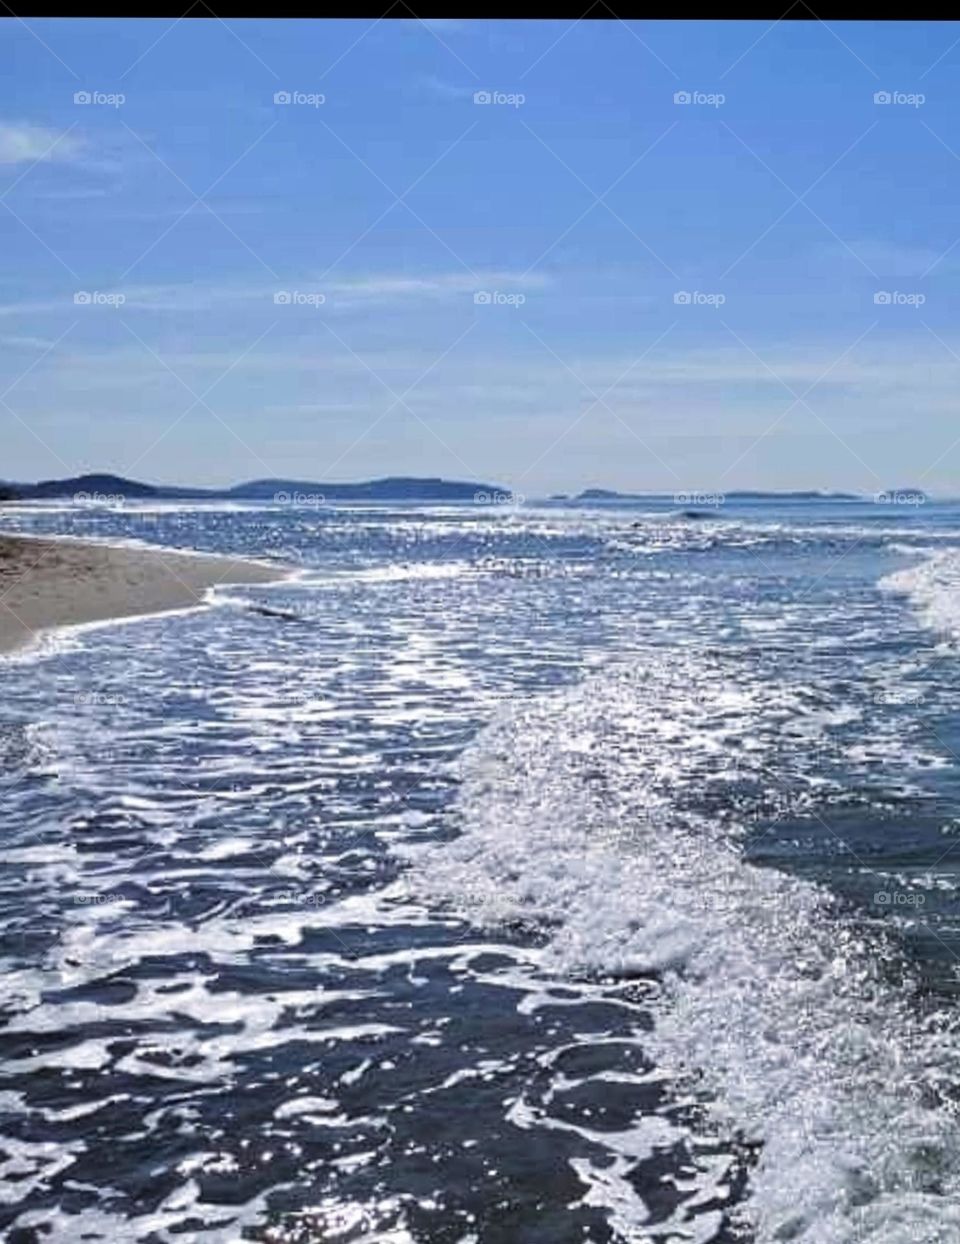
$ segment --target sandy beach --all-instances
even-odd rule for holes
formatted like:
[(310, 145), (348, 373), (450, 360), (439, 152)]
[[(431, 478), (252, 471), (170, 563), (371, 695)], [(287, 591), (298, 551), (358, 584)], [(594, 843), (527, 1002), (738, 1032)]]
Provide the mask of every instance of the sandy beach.
[(244, 559), (114, 546), (93, 542), (0, 535), (0, 653), (8, 652), (31, 642), (43, 631), (60, 626), (148, 614), (203, 604), (206, 590), (215, 585), (270, 582), (285, 577), (283, 569)]

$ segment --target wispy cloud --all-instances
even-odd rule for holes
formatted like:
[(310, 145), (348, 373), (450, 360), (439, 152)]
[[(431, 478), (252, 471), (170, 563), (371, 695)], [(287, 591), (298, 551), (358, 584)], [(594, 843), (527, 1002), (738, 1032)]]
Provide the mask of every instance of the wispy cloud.
[(117, 192), (116, 188), (100, 187), (87, 187), (79, 186), (33, 192), (34, 201), (67, 202), (71, 203), (76, 201), (108, 199)]
[(329, 291), (349, 297), (384, 299), (411, 297), (444, 297), (472, 293), (480, 287), (541, 288), (550, 282), (544, 274), (515, 272), (503, 270), (488, 271), (475, 274), (467, 273), (427, 274), (419, 277), (388, 274), (361, 277), (329, 284)]
[(467, 100), (472, 98), (476, 88), (468, 85), (461, 85), (444, 80), (431, 75), (424, 75), (417, 80), (421, 89), (446, 99)]
[(25, 349), (46, 350), (53, 348), (55, 341), (39, 337), (24, 335), (0, 335), (0, 347), (17, 350)]
[(40, 161), (56, 161), (63, 162), (75, 159), (82, 147), (80, 141), (71, 134), (24, 122), (0, 122), (0, 165), (15, 165)]
[(960, 260), (960, 249), (955, 245), (945, 248), (871, 238), (853, 240), (848, 248), (841, 246), (825, 246), (820, 254), (833, 269), (839, 264), (864, 276), (864, 264), (881, 278), (920, 279), (937, 270), (956, 269)]
[[(273, 307), (277, 293), (293, 291), (323, 295), (327, 307), (332, 310), (357, 304), (433, 301), (448, 298), (465, 298), (479, 289), (499, 289), (542, 288), (550, 282), (544, 274), (487, 270), (477, 273), (477, 280), (471, 273), (441, 273), (417, 276), (391, 274), (370, 274), (334, 281), (319, 281), (311, 274), (286, 278), (274, 285), (239, 285), (192, 282), (145, 286), (118, 286), (105, 282), (101, 290), (122, 294), (124, 310), (140, 309), (159, 311), (200, 311), (216, 307), (228, 311), (231, 305), (247, 307), (258, 303)], [(73, 290), (58, 297), (0, 304), (0, 315), (53, 314), (74, 310)]]

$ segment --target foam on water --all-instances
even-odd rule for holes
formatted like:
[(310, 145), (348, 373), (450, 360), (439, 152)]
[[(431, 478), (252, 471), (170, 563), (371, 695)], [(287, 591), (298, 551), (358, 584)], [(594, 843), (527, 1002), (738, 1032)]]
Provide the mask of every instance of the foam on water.
[[(887, 980), (898, 953), (879, 928), (843, 912), (827, 891), (807, 881), (745, 863), (739, 846), (743, 827), (682, 810), (684, 794), (709, 779), (734, 784), (762, 771), (767, 760), (760, 748), (730, 766), (730, 744), (765, 738), (766, 722), (791, 713), (791, 693), (768, 684), (756, 693), (725, 683), (718, 671), (699, 685), (690, 661), (677, 661), (602, 674), (581, 686), (504, 713), (465, 756), (461, 808), (465, 834), (420, 859), (409, 884), (468, 913), (480, 924), (534, 927), (548, 939), (540, 966), (559, 975), (652, 975), (658, 979), (654, 1030), (643, 1037), (645, 1048), (668, 1073), (684, 1078), (706, 1099), (714, 1128), (761, 1145), (744, 1212), (759, 1241), (796, 1240), (817, 1244), (878, 1240), (891, 1244), (960, 1240), (960, 1127), (948, 1092), (960, 1073), (960, 1048), (954, 1026), (941, 1017), (921, 1017), (908, 987)], [(630, 1212), (614, 1168), (604, 1174), (617, 1219)]]
[[(775, 523), (686, 523), (661, 515), (637, 529), (621, 514), (373, 513), (177, 509), (150, 521), (130, 506), (126, 513), (45, 515), (44, 527), (263, 557), (290, 555), (306, 571), (294, 582), (213, 593), (219, 607), (71, 635), (53, 661), (10, 662), (0, 740), (0, 779), (10, 807), (3, 902), (6, 934), (0, 1160), (13, 1162), (4, 1227), (50, 1240), (238, 1239), (556, 1244), (733, 1240), (729, 1224), (754, 1153), (747, 1208), (761, 1241), (960, 1240), (953, 1207), (957, 1147), (945, 1091), (955, 1077), (952, 1032), (920, 1017), (910, 990), (886, 982), (899, 965), (896, 944), (815, 885), (743, 863), (762, 814), (837, 803), (866, 835), (883, 836), (875, 810), (888, 795), (896, 814), (923, 805), (922, 781), (945, 757), (918, 714), (949, 706), (958, 693), (897, 600), (878, 601), (874, 582), (887, 554), (869, 530), (816, 532)], [(928, 911), (953, 891), (934, 817), (935, 854), (921, 861), (900, 852), (910, 826), (897, 822), (867, 881), (924, 889)], [(460, 799), (454, 765), (465, 745)]]
[(937, 632), (954, 640), (960, 638), (960, 549), (932, 551), (918, 564), (888, 575), (881, 582), (881, 587), (890, 592), (904, 593), (909, 597), (923, 622)]

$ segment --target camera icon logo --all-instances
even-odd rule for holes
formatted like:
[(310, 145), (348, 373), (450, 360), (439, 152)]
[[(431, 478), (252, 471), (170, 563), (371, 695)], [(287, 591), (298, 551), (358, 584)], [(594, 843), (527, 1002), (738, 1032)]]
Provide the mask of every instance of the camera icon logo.
[(676, 91), (673, 96), (673, 100), (674, 104), (682, 105), (691, 104), (691, 94), (687, 91)]
[(288, 91), (276, 91), (273, 96), (273, 104), (286, 105), (291, 103), (291, 93)]
[(273, 300), (275, 305), (289, 305), (291, 302), (291, 294), (287, 291), (277, 291), (274, 293)]
[(873, 98), (873, 102), (878, 105), (886, 105), (891, 103), (891, 93), (887, 91), (879, 91), (874, 93)]
[(691, 296), (689, 292), (685, 291), (676, 291), (673, 296), (673, 302), (677, 305), (689, 305), (691, 302)]
[(92, 300), (91, 293), (84, 291), (78, 291), (74, 293), (73, 300), (75, 305), (89, 305)]
[(491, 104), (492, 97), (490, 91), (476, 91), (473, 96), (473, 100), (474, 104), (483, 105)]
[(892, 300), (890, 292), (885, 291), (879, 291), (874, 294), (873, 300), (875, 305), (890, 305)]
[(91, 101), (91, 96), (90, 92), (84, 91), (76, 91), (73, 96), (73, 103), (79, 105), (88, 105)]
[(473, 300), (475, 305), (489, 305), (492, 300), (491, 294), (487, 291), (478, 291), (474, 293)]

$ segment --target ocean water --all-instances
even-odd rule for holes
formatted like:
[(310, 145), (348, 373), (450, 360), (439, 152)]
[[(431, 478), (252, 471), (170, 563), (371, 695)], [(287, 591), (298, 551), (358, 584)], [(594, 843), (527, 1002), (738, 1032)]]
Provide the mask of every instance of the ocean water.
[(163, 506), (26, 507), (6, 513), (4, 527), (276, 558), (298, 568), (296, 579), (267, 587), (215, 589), (212, 608), (65, 633), (1, 665), (0, 776), (6, 810), (0, 878), (0, 1231), (9, 1241), (241, 1241), (415, 1244), (936, 1243), (960, 1240), (960, 506), (823, 502), (727, 504), (695, 520), (653, 501), (631, 508)]

